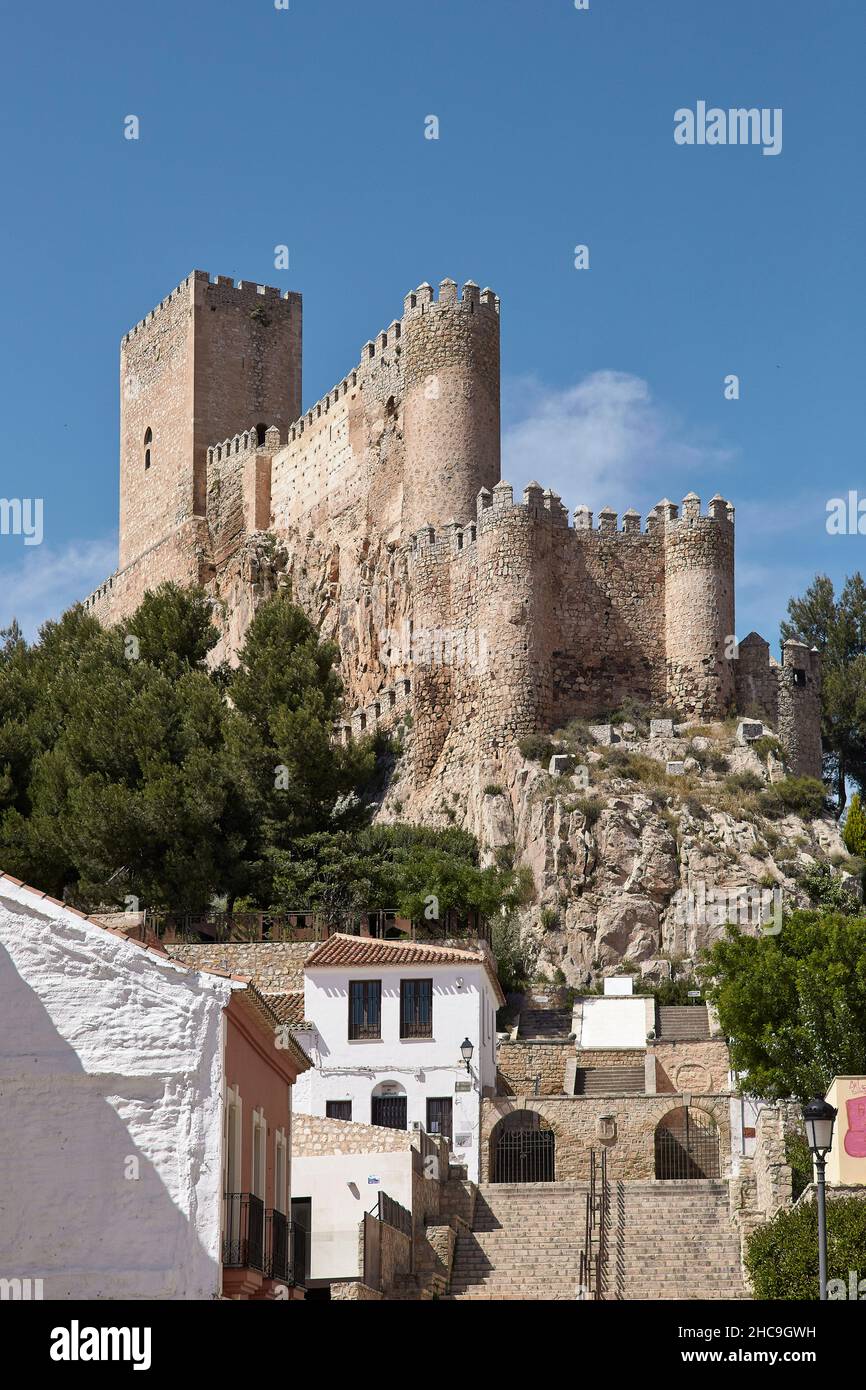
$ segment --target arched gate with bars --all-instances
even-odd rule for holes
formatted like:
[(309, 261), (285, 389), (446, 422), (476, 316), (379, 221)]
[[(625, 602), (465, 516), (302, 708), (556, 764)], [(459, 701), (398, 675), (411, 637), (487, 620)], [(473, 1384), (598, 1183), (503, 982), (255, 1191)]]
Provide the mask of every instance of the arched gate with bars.
[(505, 1117), (494, 1128), (490, 1141), (491, 1181), (495, 1183), (530, 1183), (555, 1181), (555, 1135), (538, 1114), (532, 1111), (519, 1111)]
[(720, 1175), (720, 1142), (718, 1129), (712, 1116), (683, 1106), (669, 1112), (661, 1120), (655, 1130), (655, 1175), (657, 1179), (718, 1179)]

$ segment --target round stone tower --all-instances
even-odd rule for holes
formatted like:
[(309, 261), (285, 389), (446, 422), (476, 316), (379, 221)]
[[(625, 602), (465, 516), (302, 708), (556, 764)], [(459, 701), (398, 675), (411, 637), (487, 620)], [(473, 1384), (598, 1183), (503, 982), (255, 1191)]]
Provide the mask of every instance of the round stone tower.
[(684, 714), (701, 718), (721, 718), (734, 703), (734, 543), (733, 508), (719, 495), (710, 500), (707, 517), (700, 516), (700, 499), (693, 492), (683, 500), (681, 517), (676, 506), (665, 500), (655, 509), (664, 521), (665, 583), (665, 629), (668, 700)]
[(438, 302), (427, 283), (405, 297), (401, 344), (405, 396), (403, 410), (405, 456), (403, 533), (413, 533), (428, 522), (437, 528), (452, 520), (464, 521), (474, 516), (479, 489), (493, 488), (500, 476), (500, 391), (499, 302), (494, 292), (467, 281), (459, 298), (457, 283), (448, 279), (441, 282)]

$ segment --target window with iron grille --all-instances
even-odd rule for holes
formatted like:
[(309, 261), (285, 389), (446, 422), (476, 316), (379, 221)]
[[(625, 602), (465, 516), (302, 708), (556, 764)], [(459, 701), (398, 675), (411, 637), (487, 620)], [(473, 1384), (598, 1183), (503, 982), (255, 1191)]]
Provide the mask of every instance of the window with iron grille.
[(332, 1100), (326, 1102), (326, 1117), (346, 1121), (351, 1121), (352, 1117), (352, 1100)]
[(401, 980), (401, 997), (400, 1034), (401, 1038), (419, 1038), (432, 1037), (432, 979)]
[(349, 981), (349, 1039), (378, 1039), (381, 1035), (381, 981)]
[(453, 1102), (451, 1096), (443, 1098), (428, 1098), (426, 1104), (426, 1130), (428, 1134), (440, 1135), (451, 1141), (453, 1136)]

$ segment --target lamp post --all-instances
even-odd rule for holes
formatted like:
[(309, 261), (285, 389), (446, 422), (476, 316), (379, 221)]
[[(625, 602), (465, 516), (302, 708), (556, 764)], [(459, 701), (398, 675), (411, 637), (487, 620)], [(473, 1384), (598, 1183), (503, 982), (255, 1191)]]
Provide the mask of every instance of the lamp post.
[(474, 1051), (474, 1047), (471, 1041), (465, 1037), (460, 1049), (462, 1058), (466, 1067), (467, 1073), (471, 1073), (471, 1062)]
[(803, 1109), (807, 1142), (815, 1163), (817, 1184), (819, 1263), (819, 1285), (821, 1302), (827, 1300), (827, 1241), (826, 1224), (825, 1169), (826, 1156), (832, 1145), (833, 1128), (837, 1113), (836, 1109), (823, 1099), (817, 1098), (810, 1101)]

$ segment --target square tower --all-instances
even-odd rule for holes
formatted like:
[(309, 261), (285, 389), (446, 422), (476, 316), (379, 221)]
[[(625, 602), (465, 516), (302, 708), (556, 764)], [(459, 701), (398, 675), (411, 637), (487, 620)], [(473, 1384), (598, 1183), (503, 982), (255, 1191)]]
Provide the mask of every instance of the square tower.
[(195, 271), (122, 339), (120, 365), (121, 423), (120, 462), (120, 570), (190, 519), (206, 515), (206, 456), (208, 446), (252, 427), (278, 426), (283, 437), (301, 411), (302, 296), (221, 276), (212, 281), (207, 271)]

